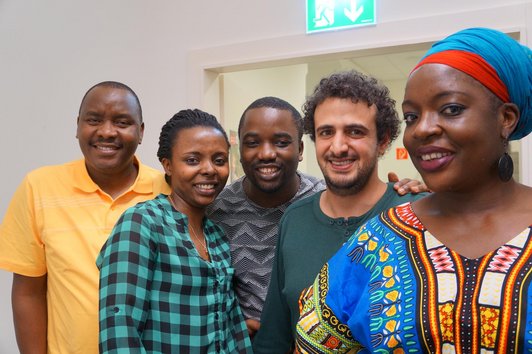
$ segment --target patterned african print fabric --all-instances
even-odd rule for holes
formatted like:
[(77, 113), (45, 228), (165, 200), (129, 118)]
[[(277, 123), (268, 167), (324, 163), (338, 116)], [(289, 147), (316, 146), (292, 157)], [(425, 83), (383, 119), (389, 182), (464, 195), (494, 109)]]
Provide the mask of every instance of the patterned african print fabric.
[(301, 294), (301, 316), (297, 326), (297, 346), (300, 353), (340, 353), (350, 351), (368, 353), (519, 353), (532, 351), (532, 308), (530, 282), (532, 267), (532, 254), (531, 227), (527, 228), (504, 245), (480, 258), (470, 259), (463, 257), (445, 246), (427, 231), (412, 211), (410, 202), (391, 209), (372, 219), (355, 233), (336, 255), (323, 267), (313, 285)]
[(211, 261), (205, 261), (199, 255), (188, 233), (188, 219), (185, 215), (177, 211), (171, 206), (167, 196), (161, 194), (154, 199), (137, 205), (129, 209), (121, 216), (98, 258), (97, 264), (100, 269), (100, 332), (99, 341), (101, 353), (252, 353), (246, 325), (233, 289), (233, 270), (230, 266), (230, 249), (222, 230), (209, 219), (205, 219), (203, 228)]

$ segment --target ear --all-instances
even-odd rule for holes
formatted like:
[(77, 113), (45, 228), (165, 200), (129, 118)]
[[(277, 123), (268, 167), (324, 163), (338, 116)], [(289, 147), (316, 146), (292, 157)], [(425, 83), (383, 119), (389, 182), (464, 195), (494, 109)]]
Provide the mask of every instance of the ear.
[(301, 162), (303, 159), (304, 144), (302, 140), (299, 143), (299, 147), (298, 160)]
[(378, 143), (378, 157), (379, 157), (383, 156), (386, 151), (391, 143), (390, 138), (387, 134), (382, 140), (382, 141)]
[(80, 119), (79, 114), (76, 121), (77, 126), (76, 133), (75, 137), (77, 138), (75, 139), (78, 139), (78, 135), (79, 123)]
[(166, 158), (162, 158), (161, 163), (165, 172), (166, 175), (171, 176), (171, 163), (170, 159)]
[(144, 131), (144, 123), (145, 122), (141, 123), (140, 128), (139, 142), (139, 146), (142, 142)]
[(242, 165), (243, 146), (243, 143), (242, 145), (241, 140), (239, 136), (238, 151), (238, 155), (240, 164)]
[(519, 108), (513, 103), (503, 103), (499, 108), (499, 118), (502, 125), (501, 134), (503, 139), (507, 140), (516, 127), (519, 120), (520, 115)]

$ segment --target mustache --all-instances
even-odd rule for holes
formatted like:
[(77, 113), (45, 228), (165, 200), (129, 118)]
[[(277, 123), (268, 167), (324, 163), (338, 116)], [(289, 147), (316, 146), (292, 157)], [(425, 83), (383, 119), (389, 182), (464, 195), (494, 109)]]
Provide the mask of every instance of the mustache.
[(343, 159), (347, 158), (355, 160), (359, 159), (359, 158), (358, 154), (349, 154), (349, 152), (345, 152), (338, 154), (336, 154), (332, 152), (328, 152), (324, 157), (327, 159)]
[(254, 168), (278, 168), (280, 169), (282, 165), (283, 164), (275, 163), (270, 163), (256, 162), (252, 164), (253, 169)]
[(96, 140), (92, 142), (95, 143), (102, 143), (111, 144), (120, 145), (120, 144), (119, 140), (115, 137), (106, 138), (98, 137), (100, 138), (94, 139)]

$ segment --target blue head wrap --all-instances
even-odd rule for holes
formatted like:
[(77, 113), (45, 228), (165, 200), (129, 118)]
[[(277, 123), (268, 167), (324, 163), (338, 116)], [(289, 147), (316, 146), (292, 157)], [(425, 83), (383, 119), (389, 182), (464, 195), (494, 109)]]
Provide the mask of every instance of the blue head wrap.
[(511, 102), (517, 105), (520, 111), (520, 119), (515, 129), (510, 136), (509, 140), (518, 140), (529, 134), (532, 130), (532, 51), (527, 47), (522, 45), (504, 33), (495, 30), (484, 28), (470, 28), (458, 32), (434, 44), (423, 58), (439, 52), (450, 50), (458, 50), (473, 53), (482, 57), (487, 63), (491, 65), (507, 88)]

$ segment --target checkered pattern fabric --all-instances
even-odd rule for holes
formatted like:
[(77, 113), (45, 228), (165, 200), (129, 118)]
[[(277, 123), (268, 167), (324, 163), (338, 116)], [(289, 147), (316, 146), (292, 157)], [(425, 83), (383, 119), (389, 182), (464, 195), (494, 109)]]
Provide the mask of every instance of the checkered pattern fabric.
[(211, 259), (210, 263), (200, 258), (189, 236), (186, 216), (172, 208), (166, 196), (161, 195), (153, 200), (138, 204), (124, 213), (116, 225), (109, 239), (104, 246), (97, 261), (100, 272), (100, 353), (251, 353), (251, 346), (242, 314), (232, 288), (233, 270), (230, 266), (230, 249), (220, 228), (205, 218), (204, 230)]

